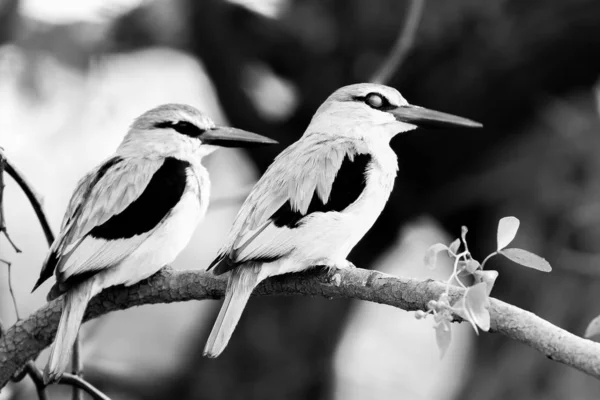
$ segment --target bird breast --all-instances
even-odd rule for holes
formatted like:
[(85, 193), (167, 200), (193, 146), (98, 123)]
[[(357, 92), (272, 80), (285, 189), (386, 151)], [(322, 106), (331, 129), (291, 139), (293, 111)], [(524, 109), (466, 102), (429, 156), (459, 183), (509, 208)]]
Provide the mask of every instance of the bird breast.
[(397, 162), (394, 164), (395, 155), (390, 148), (391, 155), (383, 153), (371, 154), (371, 160), (366, 168), (364, 189), (358, 198), (341, 212), (335, 212), (315, 213), (309, 216), (297, 229), (301, 230), (296, 237), (303, 238), (296, 243), (293, 259), (295, 263), (286, 263), (278, 273), (284, 273), (302, 269), (301, 265), (307, 266), (326, 260), (336, 265), (343, 265), (352, 248), (358, 243), (375, 222), (384, 208), (393, 187), (397, 169)]

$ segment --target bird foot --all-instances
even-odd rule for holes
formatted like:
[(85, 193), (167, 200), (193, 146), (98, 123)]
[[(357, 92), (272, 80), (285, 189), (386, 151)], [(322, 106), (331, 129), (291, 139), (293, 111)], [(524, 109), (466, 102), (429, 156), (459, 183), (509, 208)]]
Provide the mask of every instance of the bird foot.
[(338, 264), (334, 264), (329, 268), (336, 269), (341, 269), (356, 268), (356, 266), (351, 262), (347, 260), (346, 260), (343, 262)]
[(329, 278), (330, 283), (336, 286), (340, 286), (342, 279), (341, 275), (337, 272), (343, 269), (352, 269), (357, 268), (352, 262), (345, 260), (345, 262), (337, 264), (331, 264), (327, 265), (327, 271)]
[(345, 262), (339, 263), (326, 263), (325, 265), (330, 273), (333, 274), (338, 270), (351, 268), (352, 269), (357, 268), (353, 263), (347, 260), (343, 261)]

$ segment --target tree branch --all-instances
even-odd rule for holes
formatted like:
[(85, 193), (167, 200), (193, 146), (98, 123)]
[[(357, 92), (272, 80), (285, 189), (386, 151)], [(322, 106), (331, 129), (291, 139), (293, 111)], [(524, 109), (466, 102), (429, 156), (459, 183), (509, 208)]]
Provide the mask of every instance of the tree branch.
[(402, 29), (399, 34), (393, 47), (388, 56), (382, 64), (374, 74), (370, 81), (374, 83), (387, 84), (390, 80), (393, 74), (397, 73), (408, 53), (412, 47), (418, 26), (422, 16), (425, 0), (411, 0), (405, 18)]
[[(357, 269), (336, 270), (332, 273), (326, 273), (319, 269), (305, 273), (277, 277), (262, 283), (255, 291), (255, 295), (301, 295), (322, 296), (328, 298), (351, 298), (385, 304), (409, 311), (426, 310), (428, 301), (438, 298), (445, 289), (445, 284), (431, 280), (426, 281), (392, 276), (379, 272)], [(574, 335), (530, 313), (496, 299), (490, 299), (491, 330), (505, 335), (537, 350), (549, 358), (575, 368), (600, 379), (600, 344)], [(96, 318), (109, 312), (146, 304), (167, 303), (193, 300), (216, 299), (222, 297), (226, 286), (226, 279), (201, 271), (176, 271), (170, 268), (165, 268), (154, 276), (131, 287), (114, 287), (106, 290), (90, 302), (86, 314), (85, 320)], [(0, 387), (4, 386), (15, 371), (51, 343), (56, 331), (61, 312), (62, 302), (61, 297), (45, 305), (25, 320), (19, 321), (7, 331), (0, 341)], [(457, 300), (462, 294), (462, 290), (455, 288), (450, 291), (451, 302)]]

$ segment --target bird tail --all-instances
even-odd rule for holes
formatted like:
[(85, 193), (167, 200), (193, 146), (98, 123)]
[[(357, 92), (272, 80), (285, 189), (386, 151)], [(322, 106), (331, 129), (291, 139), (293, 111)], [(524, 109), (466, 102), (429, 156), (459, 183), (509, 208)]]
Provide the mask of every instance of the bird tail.
[(44, 381), (47, 383), (57, 381), (66, 369), (70, 359), (71, 352), (80, 328), (87, 305), (93, 294), (93, 287), (94, 279), (82, 282), (82, 283), (68, 291), (64, 296), (64, 305), (54, 343), (44, 373)]
[(204, 355), (213, 358), (219, 356), (227, 345), (239, 320), (253, 290), (265, 277), (260, 277), (261, 265), (246, 265), (239, 266), (231, 271), (227, 286), (224, 302), (222, 306), (204, 349)]

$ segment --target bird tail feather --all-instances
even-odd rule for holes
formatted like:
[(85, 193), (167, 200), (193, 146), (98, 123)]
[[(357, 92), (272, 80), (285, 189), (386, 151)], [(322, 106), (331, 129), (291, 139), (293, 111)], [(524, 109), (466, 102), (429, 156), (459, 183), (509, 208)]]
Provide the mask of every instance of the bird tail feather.
[(64, 305), (54, 343), (44, 373), (44, 381), (48, 383), (57, 381), (66, 369), (70, 359), (71, 352), (80, 328), (87, 305), (93, 294), (93, 279), (84, 282), (68, 291), (64, 296)]
[(260, 265), (242, 265), (232, 270), (229, 278), (224, 301), (204, 349), (204, 355), (213, 358), (219, 356), (227, 345), (247, 303), (254, 288), (264, 279), (259, 276), (260, 269)]

